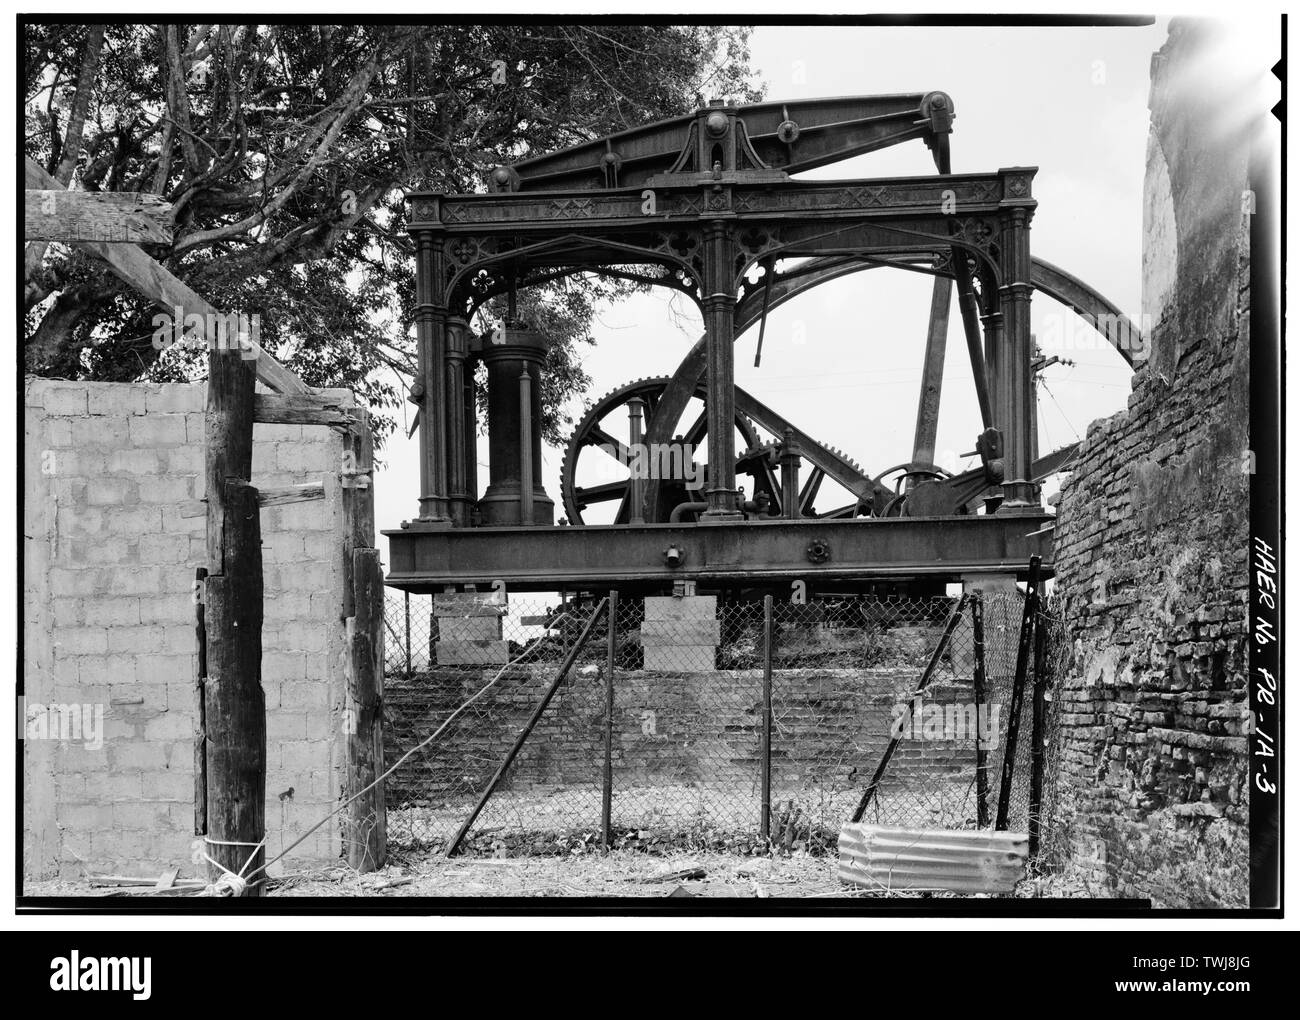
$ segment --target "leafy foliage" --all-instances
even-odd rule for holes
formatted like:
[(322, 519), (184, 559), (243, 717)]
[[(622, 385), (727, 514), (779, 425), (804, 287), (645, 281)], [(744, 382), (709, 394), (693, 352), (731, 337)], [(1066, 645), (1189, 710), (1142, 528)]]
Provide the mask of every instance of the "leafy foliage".
[[(747, 30), (720, 26), (552, 25), (109, 25), (29, 24), (25, 44), (26, 152), (66, 183), (87, 190), (154, 192), (174, 204), (174, 242), (145, 249), (218, 308), (260, 318), (262, 344), (312, 385), (351, 386), (376, 409), (399, 407), (398, 381), (414, 366), (410, 320), (414, 289), (411, 248), (404, 236), (404, 188), (474, 192), (491, 166), (690, 110), (709, 95), (749, 102), (761, 97), (749, 82)], [(55, 244), (28, 253), (26, 366), (33, 374), (102, 380), (192, 380), (203, 373), (203, 358), (182, 344), (160, 352), (153, 341), (155, 309), (86, 254)], [(560, 407), (588, 383), (575, 352), (589, 338), (593, 304), (626, 293), (630, 284), (579, 276), (520, 301), (554, 339), (544, 427), (548, 439), (558, 437)]]

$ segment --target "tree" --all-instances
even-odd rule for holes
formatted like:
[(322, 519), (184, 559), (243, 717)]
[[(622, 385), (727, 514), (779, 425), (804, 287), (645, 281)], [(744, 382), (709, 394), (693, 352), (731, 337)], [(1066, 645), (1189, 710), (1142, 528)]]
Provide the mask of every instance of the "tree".
[[(107, 25), (28, 24), (25, 38), (26, 152), (66, 183), (86, 190), (153, 192), (172, 202), (176, 220), (172, 244), (147, 246), (149, 253), (215, 305), (259, 323), (261, 343), (311, 385), (351, 386), (377, 409), (398, 407), (400, 396), (385, 366), (407, 378), (414, 363), (410, 329), (414, 292), (412, 251), (404, 235), (403, 189), (477, 191), (491, 166), (693, 109), (704, 95), (754, 101), (745, 29), (713, 26), (557, 25)], [(27, 250), (25, 359), (29, 373), (101, 380), (192, 380), (203, 372), (203, 358), (185, 344), (159, 350), (152, 307), (91, 257), (57, 244)], [(590, 336), (593, 303), (628, 292), (626, 284), (579, 276), (529, 299), (555, 339), (544, 432), (553, 441), (561, 430), (558, 408), (588, 383), (574, 350)], [(393, 424), (380, 412), (381, 431)]]

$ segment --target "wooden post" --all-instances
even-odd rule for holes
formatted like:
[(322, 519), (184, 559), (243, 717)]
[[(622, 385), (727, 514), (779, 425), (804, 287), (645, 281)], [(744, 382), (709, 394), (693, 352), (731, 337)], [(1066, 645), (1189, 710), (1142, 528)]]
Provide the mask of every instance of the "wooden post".
[(608, 622), (608, 639), (605, 696), (604, 759), (602, 783), (602, 846), (608, 851), (612, 842), (612, 753), (615, 699), (614, 680), (617, 657), (617, 634), (619, 597), (617, 590), (610, 590), (608, 598), (607, 618)]
[(207, 835), (207, 789), (205, 699), (205, 680), (207, 673), (207, 657), (204, 608), (204, 586), (208, 571), (206, 567), (201, 566), (196, 569), (194, 593), (196, 624), (196, 643), (197, 647), (195, 677), (193, 730), (194, 736), (194, 778), (195, 792), (194, 815), (194, 832), (196, 836)]
[(1009, 804), (1014, 771), (1015, 757), (1023, 700), (1023, 687), (1026, 679), (1038, 600), (1038, 589), (1041, 558), (1035, 555), (1030, 562), (1023, 617), (1019, 638), (1002, 769), (995, 829), (1006, 830), (1009, 820)]
[[(960, 619), (969, 596), (963, 593), (954, 607), (919, 681), (908, 702), (907, 709), (901, 721), (902, 729), (910, 723), (916, 701), (929, 683)], [(860, 822), (865, 811), (876, 792), (879, 784), (902, 737), (900, 735), (892, 737), (851, 819), (855, 823)]]
[[(373, 468), (373, 439), (366, 410), (355, 409), (355, 427), (345, 438), (343, 493), (345, 586), (344, 619), (347, 650), (345, 661), (346, 692), (345, 717), (348, 768), (344, 786), (349, 798), (372, 783), (383, 770), (382, 697), (383, 693), (383, 620), (384, 588), (380, 552), (375, 546)], [(346, 834), (349, 865), (362, 873), (382, 868), (386, 862), (386, 808), (382, 782), (349, 804)]]
[(765, 595), (764, 600), (763, 671), (762, 694), (761, 763), (761, 801), (760, 834), (764, 839), (770, 839), (771, 817), (771, 745), (772, 723), (772, 663), (773, 641), (773, 600), (771, 595)]
[[(207, 783), (206, 824), (209, 856), (228, 871), (247, 874), (262, 865), (264, 852), (257, 848), (265, 835), (266, 733), (265, 706), (260, 674), (263, 588), (258, 492), (248, 484), (252, 455), (254, 372), (237, 351), (210, 351), (205, 424), (208, 574), (204, 593), (206, 667), (204, 711)], [(215, 882), (223, 872), (212, 868), (208, 879)], [(250, 886), (247, 895), (257, 895), (259, 886)]]
[[(345, 797), (349, 798), (372, 783), (383, 770), (382, 695), (383, 646), (382, 639), (384, 583), (378, 549), (358, 549), (353, 550), (354, 615), (348, 619), (347, 722), (347, 769)], [(386, 859), (386, 818), (383, 786), (381, 782), (350, 804), (348, 810), (348, 865), (362, 873), (382, 868)]]
[(560, 686), (567, 677), (579, 653), (585, 644), (596, 622), (607, 609), (609, 599), (603, 599), (589, 618), (577, 640), (566, 656), (555, 678), (517, 738), (511, 749), (496, 771), (473, 809), (448, 846), (446, 856), (454, 856), (468, 831), (499, 784), (504, 775), (517, 756)]
[(974, 660), (973, 676), (974, 696), (976, 715), (976, 766), (977, 828), (984, 828), (990, 824), (988, 795), (989, 789), (986, 740), (991, 733), (990, 723), (983, 724), (987, 732), (981, 730), (981, 713), (987, 713), (991, 721), (991, 713), (986, 707), (986, 667), (984, 629), (983, 595), (977, 590), (972, 596), (971, 605)]
[(1036, 620), (1033, 676), (1031, 730), (1031, 765), (1029, 795), (1028, 819), (1029, 855), (1031, 859), (1038, 854), (1041, 830), (1042, 792), (1045, 762), (1045, 690), (1046, 684), (1045, 667), (1047, 634), (1041, 620)]

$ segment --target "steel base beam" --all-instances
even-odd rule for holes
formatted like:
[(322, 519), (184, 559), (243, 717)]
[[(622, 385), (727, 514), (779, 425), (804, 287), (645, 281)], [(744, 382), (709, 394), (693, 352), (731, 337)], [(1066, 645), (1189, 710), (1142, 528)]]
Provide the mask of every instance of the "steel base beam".
[(436, 592), (453, 585), (489, 585), (502, 580), (513, 590), (551, 590), (697, 581), (707, 584), (770, 583), (798, 579), (815, 582), (923, 577), (956, 581), (968, 575), (1017, 573), (1037, 554), (1048, 571), (1052, 561), (1050, 514), (1039, 515), (737, 522), (706, 526), (663, 524), (520, 528), (502, 527), (443, 530), (407, 529), (384, 531), (390, 542), (388, 585), (413, 592)]

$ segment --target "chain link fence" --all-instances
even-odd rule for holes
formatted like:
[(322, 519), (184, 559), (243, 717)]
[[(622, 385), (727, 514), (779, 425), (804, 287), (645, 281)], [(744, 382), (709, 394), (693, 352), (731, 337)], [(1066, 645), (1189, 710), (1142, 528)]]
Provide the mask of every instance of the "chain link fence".
[[(390, 847), (444, 849), (452, 842), (496, 777), (493, 790), (464, 836), (467, 851), (504, 854), (566, 853), (603, 840), (606, 745), (609, 750), (609, 837), (617, 847), (833, 850), (840, 826), (853, 817), (871, 786), (862, 820), (918, 828), (974, 828), (997, 818), (1025, 596), (1016, 590), (982, 595), (983, 649), (970, 601), (949, 597), (927, 599), (831, 598), (772, 604), (768, 621), (764, 600), (656, 597), (618, 599), (612, 643), (603, 602), (474, 595), (388, 595), (385, 707), (387, 765), (419, 747), (386, 782)], [(1014, 767), (1007, 791), (1007, 826), (1021, 832), (1029, 825), (1033, 700), (1030, 677), (1024, 685)], [(982, 657), (984, 683), (975, 683)]]

